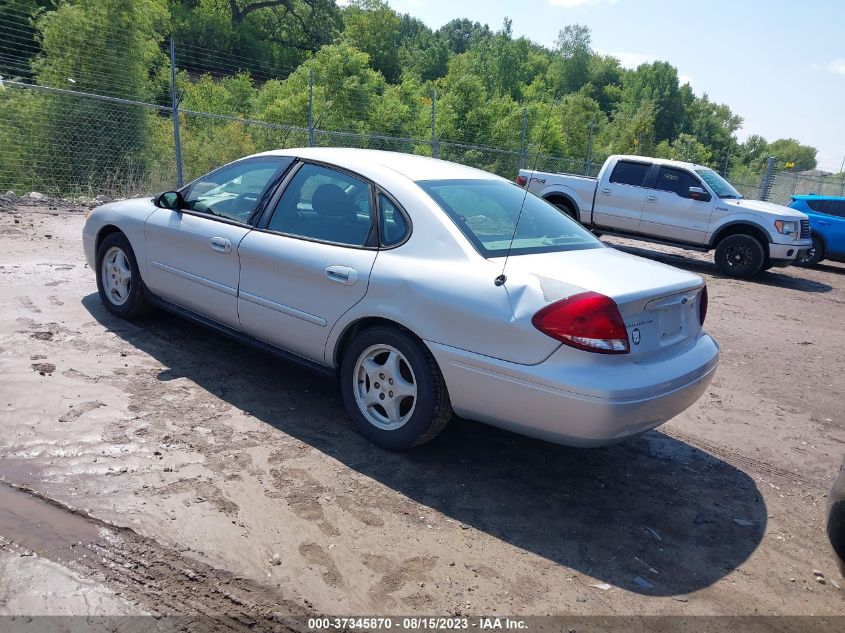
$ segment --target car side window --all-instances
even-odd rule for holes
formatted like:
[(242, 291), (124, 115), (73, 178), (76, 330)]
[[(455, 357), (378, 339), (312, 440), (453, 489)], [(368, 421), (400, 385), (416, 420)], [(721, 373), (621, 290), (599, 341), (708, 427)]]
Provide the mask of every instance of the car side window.
[(359, 247), (366, 245), (372, 228), (372, 210), (370, 185), (364, 181), (340, 171), (318, 165), (305, 163), (296, 173), (281, 196), (268, 223), (267, 229), (289, 235)]
[(633, 162), (629, 161), (618, 161), (613, 170), (610, 177), (610, 182), (620, 184), (642, 187), (644, 184), (651, 165), (646, 163)]
[(828, 200), (808, 199), (806, 202), (810, 209), (816, 212), (838, 217), (845, 218), (845, 201), (833, 200)]
[(660, 167), (654, 189), (663, 191), (672, 192), (683, 198), (689, 198), (689, 187), (701, 187), (701, 183), (686, 171), (668, 167)]
[(276, 159), (244, 161), (230, 165), (214, 171), (198, 179), (187, 188), (183, 194), (186, 209), (245, 223), (247, 222), (266, 186), (282, 164)]
[(408, 229), (406, 220), (403, 215), (389, 198), (383, 194), (379, 194), (380, 224), (381, 242), (383, 246), (391, 246), (399, 243), (405, 238)]

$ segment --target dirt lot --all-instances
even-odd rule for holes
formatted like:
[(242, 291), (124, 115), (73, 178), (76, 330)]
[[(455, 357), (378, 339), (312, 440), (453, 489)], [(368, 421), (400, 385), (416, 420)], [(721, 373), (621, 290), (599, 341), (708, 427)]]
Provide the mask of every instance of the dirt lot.
[[(702, 274), (710, 286), (709, 330), (722, 345), (722, 364), (710, 389), (692, 408), (657, 430), (620, 446), (582, 451), (538, 442), (472, 422), (454, 421), (438, 440), (420, 449), (396, 455), (376, 449), (352, 431), (334, 385), (165, 314), (135, 325), (111, 317), (101, 305), (80, 248), (82, 210), (19, 206), (0, 213), (0, 480), (36, 493), (26, 496), (3, 485), (0, 506), (0, 574), (27, 578), (0, 591), (0, 613), (47, 612), (37, 605), (59, 573), (75, 592), (87, 581), (95, 600), (68, 601), (66, 611), (178, 613), (253, 610), (327, 614), (845, 614), (842, 585), (824, 536), (825, 494), (845, 452), (845, 266), (776, 269), (751, 282), (720, 278), (707, 256), (629, 244), (624, 247)], [(24, 553), (64, 571), (20, 572)]]

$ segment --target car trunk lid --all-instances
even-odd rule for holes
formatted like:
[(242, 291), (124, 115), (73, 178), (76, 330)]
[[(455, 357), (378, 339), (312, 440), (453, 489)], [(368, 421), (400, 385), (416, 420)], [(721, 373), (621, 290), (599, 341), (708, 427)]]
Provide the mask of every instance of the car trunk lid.
[(703, 280), (697, 275), (669, 266), (624, 253), (610, 248), (591, 249), (513, 256), (507, 262), (507, 276), (536, 276), (546, 305), (582, 292), (596, 292), (611, 298), (616, 303), (626, 327), (630, 344), (630, 356), (639, 361), (647, 361), (671, 355), (696, 339), (701, 330), (699, 313)]

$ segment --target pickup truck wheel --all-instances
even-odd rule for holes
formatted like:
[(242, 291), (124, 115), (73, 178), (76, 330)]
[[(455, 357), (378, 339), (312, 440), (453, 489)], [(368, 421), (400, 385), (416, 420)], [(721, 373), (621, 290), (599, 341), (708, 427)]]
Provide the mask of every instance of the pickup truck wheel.
[(554, 202), (553, 205), (559, 209), (563, 213), (572, 219), (577, 222), (579, 221), (576, 213), (571, 206), (565, 203), (560, 203)]
[(760, 271), (765, 261), (765, 253), (764, 246), (755, 238), (746, 234), (735, 234), (725, 238), (718, 244), (715, 254), (715, 261), (718, 271), (727, 276), (742, 278), (751, 278)]
[(800, 258), (796, 258), (794, 263), (799, 266), (809, 267), (819, 263), (824, 259), (824, 246), (820, 239), (814, 234), (812, 238), (813, 245), (806, 255)]

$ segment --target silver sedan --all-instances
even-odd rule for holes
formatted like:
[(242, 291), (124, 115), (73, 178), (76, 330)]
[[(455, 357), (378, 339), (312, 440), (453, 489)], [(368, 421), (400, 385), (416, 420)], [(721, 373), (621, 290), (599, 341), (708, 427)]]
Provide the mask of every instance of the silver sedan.
[(120, 317), (135, 319), (157, 305), (313, 369), (337, 375), (346, 407), (360, 433), (383, 448), (400, 449), (422, 444), (439, 433), (454, 414), (564, 444), (590, 446), (612, 443), (652, 429), (690, 406), (705, 390), (718, 366), (718, 344), (702, 330), (707, 306), (706, 288), (700, 276), (610, 249), (557, 209), (505, 179), (469, 167), (413, 155), (353, 149), (311, 148), (274, 151), (247, 157), (224, 166), (173, 192), (103, 205), (89, 214), (83, 232), (84, 249), (106, 308)]

